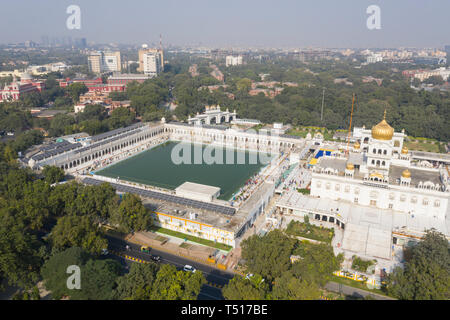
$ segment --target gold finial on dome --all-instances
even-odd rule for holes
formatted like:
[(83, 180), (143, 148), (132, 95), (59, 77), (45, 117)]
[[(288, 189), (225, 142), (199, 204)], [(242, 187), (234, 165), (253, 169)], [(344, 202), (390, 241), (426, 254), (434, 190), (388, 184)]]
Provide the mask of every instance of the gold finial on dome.
[(346, 169), (349, 170), (354, 170), (354, 165), (350, 162), (348, 162), (346, 166)]
[(373, 127), (371, 132), (372, 134), (372, 138), (379, 140), (391, 140), (393, 136), (394, 132), (394, 129), (387, 123), (385, 119), (386, 115), (386, 108), (384, 112), (384, 117), (382, 121)]
[(356, 149), (359, 149), (360, 148), (360, 144), (357, 140), (354, 145), (355, 150)]
[(406, 178), (410, 178), (411, 176), (411, 172), (407, 169), (402, 172), (402, 177)]
[(407, 147), (405, 146), (404, 145), (401, 151), (402, 154), (408, 154), (408, 150), (409, 151)]

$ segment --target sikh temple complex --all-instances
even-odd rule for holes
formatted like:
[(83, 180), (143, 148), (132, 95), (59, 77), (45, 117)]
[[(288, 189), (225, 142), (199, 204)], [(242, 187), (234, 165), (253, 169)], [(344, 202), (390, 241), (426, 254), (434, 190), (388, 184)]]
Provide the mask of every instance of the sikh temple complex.
[(370, 130), (366, 129), (361, 130), (359, 139), (354, 144), (351, 151), (346, 154), (337, 154), (322, 158), (314, 169), (312, 174), (311, 195), (325, 197), (335, 200), (343, 200), (357, 204), (407, 213), (411, 215), (423, 216), (444, 220), (446, 215), (450, 190), (448, 172), (445, 167), (435, 168), (421, 167), (411, 161), (410, 152), (404, 144), (405, 132), (397, 132), (388, 124), (385, 118)]
[(450, 181), (448, 167), (450, 158), (446, 155), (441, 155), (408, 150), (404, 143), (406, 136), (405, 131), (397, 132), (386, 122), (386, 113), (381, 122), (371, 128), (354, 128), (351, 138), (344, 144), (332, 142), (321, 145), (308, 166), (311, 177), (310, 195), (304, 195), (294, 191), (285, 192), (277, 202), (277, 210), (287, 219), (286, 224), (291, 220), (301, 220), (308, 216), (311, 223), (335, 230), (332, 245), (336, 253), (343, 253), (346, 261), (350, 261), (346, 268), (351, 268), (351, 260), (354, 255), (377, 261), (376, 271), (383, 270), (390, 272), (404, 260), (402, 248), (413, 244), (422, 239), (427, 230), (434, 229), (442, 233), (450, 240), (450, 209), (448, 204), (450, 196)]

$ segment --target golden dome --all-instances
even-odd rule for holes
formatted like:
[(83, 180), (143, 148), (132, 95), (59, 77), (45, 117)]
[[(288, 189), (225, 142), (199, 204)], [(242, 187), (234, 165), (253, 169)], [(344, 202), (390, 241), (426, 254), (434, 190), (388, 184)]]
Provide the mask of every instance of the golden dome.
[(402, 154), (407, 154), (408, 152), (408, 148), (405, 146), (404, 145), (401, 151)]
[(354, 145), (355, 150), (356, 149), (359, 149), (360, 148), (360, 144), (357, 140)]
[(371, 129), (372, 138), (379, 140), (391, 140), (393, 136), (394, 132), (394, 129), (386, 122), (385, 118), (386, 114), (386, 109), (385, 111), (383, 120)]
[(377, 172), (374, 172), (370, 174), (370, 177), (378, 177), (376, 178), (382, 179), (384, 178), (382, 174)]
[(402, 172), (402, 177), (406, 178), (410, 178), (411, 176), (411, 172), (407, 169)]
[(352, 163), (348, 162), (346, 166), (346, 169), (349, 170), (354, 170), (354, 165)]

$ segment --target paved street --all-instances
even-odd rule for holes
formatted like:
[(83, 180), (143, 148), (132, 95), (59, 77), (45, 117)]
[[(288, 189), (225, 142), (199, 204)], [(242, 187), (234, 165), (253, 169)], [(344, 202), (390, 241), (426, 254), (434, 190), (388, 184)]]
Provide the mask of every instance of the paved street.
[[(157, 255), (161, 257), (161, 263), (171, 264), (177, 267), (180, 271), (186, 264), (194, 266), (197, 270), (202, 271), (208, 283), (209, 284), (203, 286), (202, 290), (198, 298), (204, 300), (209, 299), (223, 299), (222, 293), (220, 288), (229, 282), (229, 280), (233, 278), (234, 273), (220, 270), (214, 267), (203, 264), (175, 255), (162, 251), (151, 248), (150, 253), (144, 253), (140, 251), (140, 245), (139, 245), (112, 237), (108, 237), (109, 245), (110, 250), (128, 255), (146, 261), (151, 261), (151, 255)], [(131, 250), (129, 251), (126, 250), (126, 245), (129, 245)]]
[(396, 300), (393, 298), (381, 295), (360, 289), (341, 284), (334, 282), (329, 282), (325, 285), (325, 289), (338, 293), (341, 293), (348, 296), (358, 297), (360, 298), (365, 297), (369, 295), (373, 298), (377, 300)]

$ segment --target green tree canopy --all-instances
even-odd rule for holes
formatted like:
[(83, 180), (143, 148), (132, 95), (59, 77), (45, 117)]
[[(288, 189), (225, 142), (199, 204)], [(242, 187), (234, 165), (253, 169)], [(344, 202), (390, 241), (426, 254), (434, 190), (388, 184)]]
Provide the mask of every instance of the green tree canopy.
[(70, 215), (59, 218), (57, 223), (52, 230), (51, 235), (52, 245), (56, 248), (62, 249), (73, 246), (78, 246), (93, 254), (100, 254), (104, 248), (107, 248), (108, 244), (107, 240), (104, 237), (99, 227), (95, 224), (90, 216), (80, 216)]
[(421, 241), (416, 246), (409, 248), (405, 254), (406, 260), (404, 268), (398, 267), (389, 275), (387, 287), (388, 292), (399, 299), (410, 300), (448, 300), (450, 297), (450, 249), (448, 241), (444, 235), (434, 230), (429, 230)]
[(243, 241), (241, 245), (242, 249), (242, 256), (245, 260), (250, 272), (259, 274), (268, 280), (271, 281), (277, 277), (281, 276), (282, 273), (290, 268), (290, 256), (296, 241), (283, 234), (283, 232), (279, 230), (274, 230), (262, 237), (254, 235)]
[(153, 284), (151, 299), (156, 300), (191, 300), (196, 299), (201, 289), (201, 287), (206, 281), (202, 273), (198, 271), (194, 273), (182, 271), (177, 271), (174, 265), (163, 264), (157, 274), (155, 282)]
[(42, 173), (46, 182), (49, 184), (51, 184), (62, 181), (64, 179), (65, 175), (64, 170), (58, 167), (54, 166), (44, 166)]
[(122, 276), (117, 279), (117, 287), (115, 290), (115, 296), (117, 299), (136, 300), (147, 300), (151, 299), (153, 284), (156, 279), (156, 277), (159, 267), (156, 263), (142, 264), (135, 263), (132, 264), (128, 273)]
[(138, 231), (147, 230), (151, 225), (151, 217), (149, 211), (143, 205), (141, 200), (139, 196), (132, 194), (127, 193), (123, 197), (121, 202), (117, 209), (113, 210), (111, 214), (111, 222), (118, 225), (120, 230), (126, 232), (130, 232), (131, 230)]
[(237, 275), (232, 278), (227, 285), (225, 285), (222, 291), (225, 299), (230, 300), (264, 300), (266, 296), (266, 292), (267, 288), (266, 285), (256, 285), (250, 280), (238, 275)]

